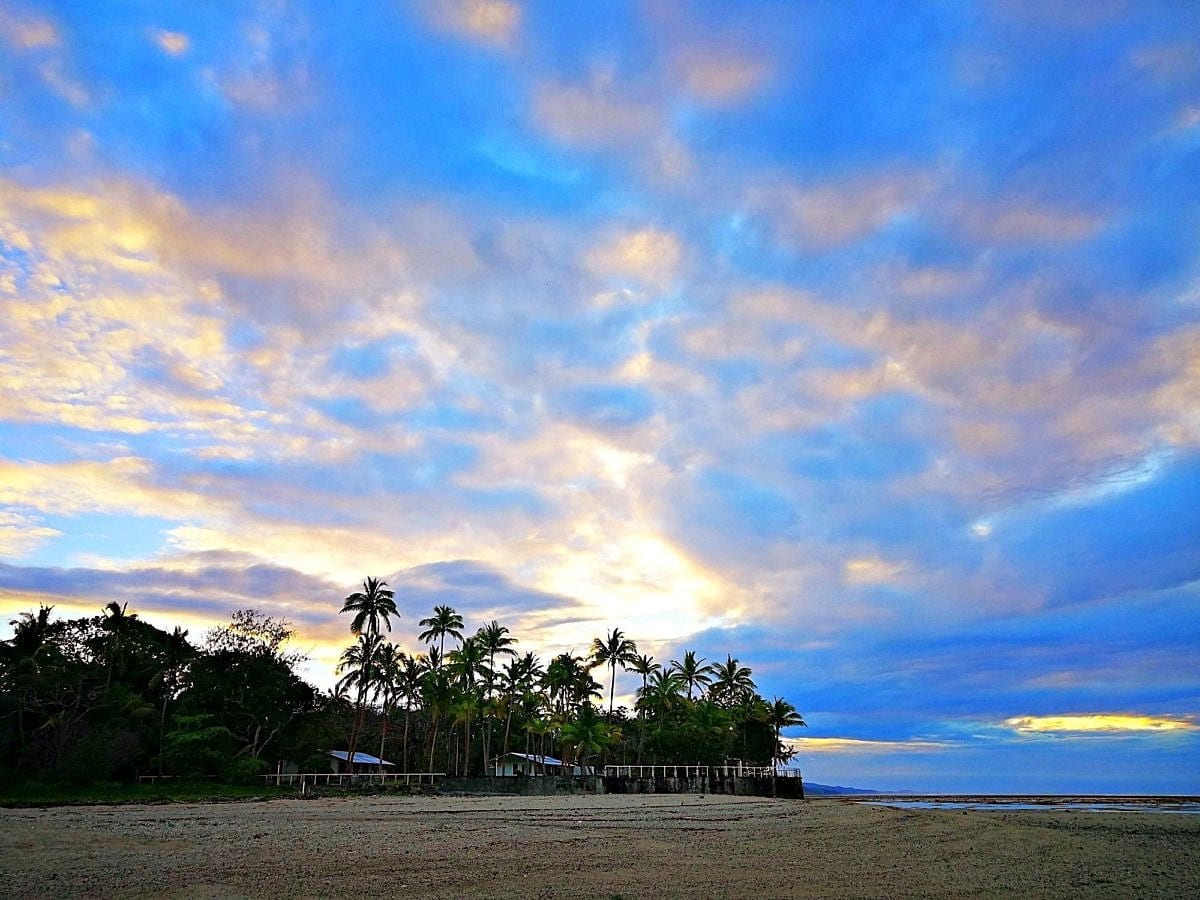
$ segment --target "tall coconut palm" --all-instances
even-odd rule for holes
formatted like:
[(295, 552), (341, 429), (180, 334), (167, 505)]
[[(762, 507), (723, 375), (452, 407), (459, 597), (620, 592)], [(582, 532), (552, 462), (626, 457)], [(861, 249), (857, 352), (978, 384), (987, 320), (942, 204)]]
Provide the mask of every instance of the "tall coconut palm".
[(682, 661), (673, 660), (670, 667), (681, 676), (688, 688), (688, 700), (694, 699), (694, 691), (696, 687), (706, 688), (712, 680), (713, 666), (707, 663), (704, 657), (697, 658), (695, 651), (686, 651)]
[(448, 715), (453, 704), (456, 693), (444, 668), (430, 669), (422, 678), (421, 689), (422, 704), (428, 715), (431, 723), (428, 762), (428, 768), (430, 772), (434, 771), (434, 759), (440, 724), (443, 718)]
[[(475, 638), (488, 656), (488, 664), (485, 679), (485, 696), (493, 700), (497, 675), (496, 664), (496, 655), (514, 656), (515, 652), (512, 648), (518, 641), (510, 635), (509, 629), (493, 620), (477, 630)], [(500, 708), (494, 705), (485, 709), (484, 754), (485, 764), (490, 755), (493, 729), (493, 714)]]
[(187, 641), (188, 631), (176, 626), (166, 643), (161, 669), (152, 681), (150, 685), (158, 684), (162, 691), (159, 721), (159, 738), (158, 775), (162, 776), (165, 724), (168, 702), (174, 696), (177, 686), (180, 669), (189, 657), (194, 655), (195, 651)]
[(107, 652), (108, 660), (108, 666), (105, 687), (109, 689), (117, 661), (123, 652), (125, 642), (131, 628), (132, 621), (138, 618), (136, 613), (127, 613), (128, 603), (119, 604), (111, 600), (103, 609), (104, 617), (101, 623), (101, 627), (109, 636)]
[(433, 616), (420, 620), (419, 625), (427, 629), (417, 636), (422, 643), (431, 644), (435, 639), (439, 642), (437, 659), (439, 668), (445, 657), (444, 641), (446, 636), (450, 635), (461, 642), (462, 638), (463, 618), (451, 606), (439, 605), (434, 608)]
[(590, 703), (584, 703), (574, 718), (563, 725), (561, 735), (564, 749), (563, 758), (564, 764), (570, 765), (573, 761), (583, 769), (590, 757), (607, 749), (620, 739), (620, 731), (599, 717)]
[(397, 690), (398, 697), (404, 705), (404, 722), (402, 762), (404, 772), (408, 773), (408, 750), (410, 718), (413, 706), (420, 703), (422, 680), (425, 670), (420, 659), (402, 652), (398, 657)]
[(528, 705), (528, 701), (532, 698), (535, 684), (543, 673), (540, 663), (532, 652), (528, 652), (523, 656), (512, 659), (502, 672), (502, 689), (507, 699), (502, 757), (507, 759), (512, 720), (519, 698), (523, 707)]
[(374, 682), (372, 686), (374, 699), (380, 706), (382, 723), (378, 758), (382, 761), (385, 757), (386, 742), (390, 725), (390, 714), (400, 696), (400, 681), (402, 657), (405, 656), (393, 642), (383, 642), (377, 650), (374, 665)]
[(17, 619), (8, 621), (14, 632), (10, 640), (0, 643), (0, 673), (9, 684), (19, 688), (18, 723), (18, 734), (19, 746), (23, 752), (26, 745), (26, 714), (31, 711), (34, 689), (40, 674), (40, 661), (48, 647), (52, 629), (50, 618), (53, 606), (41, 605), (37, 613), (22, 612)]
[(642, 677), (642, 686), (643, 692), (646, 688), (648, 678), (657, 671), (661, 670), (661, 665), (655, 662), (653, 656), (647, 655), (636, 655), (629, 665), (629, 669)]
[(461, 712), (464, 725), (464, 774), (470, 774), (469, 769), (471, 742), (471, 724), (479, 705), (479, 682), (485, 679), (487, 670), (486, 655), (482, 645), (474, 636), (463, 640), (458, 649), (450, 653), (448, 668), (452, 677), (456, 679), (462, 698)]
[(564, 719), (592, 696), (600, 696), (600, 687), (591, 676), (588, 667), (584, 665), (584, 659), (568, 651), (554, 657), (548, 665), (543, 680), (543, 685), (546, 690), (555, 714)]
[(782, 747), (781, 736), (782, 729), (789, 727), (801, 726), (806, 727), (806, 723), (802, 716), (790, 702), (776, 696), (768, 706), (769, 723), (774, 734), (775, 746), (772, 763), (781, 756)]
[(682, 693), (686, 685), (682, 677), (676, 672), (659, 668), (650, 675), (648, 683), (641, 693), (637, 703), (639, 710), (643, 710), (652, 717), (664, 718), (684, 704)]
[(715, 701), (728, 708), (737, 704), (744, 697), (755, 692), (756, 688), (750, 668), (740, 664), (739, 660), (728, 654), (724, 664), (713, 664), (713, 679), (710, 689), (710, 694)]
[(379, 634), (381, 620), (388, 631), (392, 630), (390, 616), (400, 616), (395, 603), (394, 592), (388, 588), (386, 582), (369, 576), (363, 583), (362, 590), (350, 594), (345, 600), (340, 613), (354, 612), (355, 616), (350, 625), (351, 632), (356, 636), (364, 632), (375, 635)]
[(356, 748), (364, 714), (366, 696), (374, 680), (375, 656), (383, 640), (381, 636), (368, 632), (359, 633), (357, 642), (344, 650), (339, 660), (337, 671), (345, 674), (339, 679), (338, 686), (345, 689), (356, 688), (356, 700), (352, 719), (350, 740), (347, 756), (347, 772), (353, 775), (356, 758)]
[[(388, 588), (386, 582), (369, 576), (363, 581), (362, 590), (352, 593), (345, 600), (340, 613), (355, 613), (349, 630), (356, 636), (364, 634), (378, 638), (381, 622), (391, 631), (391, 616), (399, 617), (393, 591)], [(353, 774), (359, 722), (364, 713), (363, 707), (370, 684), (369, 679), (373, 671), (371, 658), (365, 658), (360, 665), (360, 673), (369, 680), (359, 684), (358, 706), (352, 727), (347, 761), (348, 771)], [(379, 645), (378, 640), (362, 645), (373, 652)]]
[(609, 717), (611, 719), (613, 711), (615, 688), (615, 674), (617, 667), (626, 668), (637, 659), (637, 647), (634, 641), (626, 637), (620, 629), (614, 628), (602, 639), (598, 637), (593, 639), (590, 655), (594, 665), (608, 665), (611, 671), (610, 678), (610, 694)]
[[(661, 670), (661, 665), (655, 662), (653, 656), (643, 654), (636, 656), (629, 666), (630, 670), (642, 677), (642, 687), (638, 697), (644, 697), (647, 691), (648, 681), (650, 676)], [(645, 736), (645, 707), (639, 702), (635, 702), (638, 714), (637, 731), (637, 764), (641, 765)]]

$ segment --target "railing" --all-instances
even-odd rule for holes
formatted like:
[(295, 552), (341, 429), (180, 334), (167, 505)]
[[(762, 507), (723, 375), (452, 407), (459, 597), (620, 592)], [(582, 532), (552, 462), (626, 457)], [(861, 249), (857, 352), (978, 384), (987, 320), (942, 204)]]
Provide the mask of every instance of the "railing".
[(435, 784), (437, 779), (446, 777), (444, 772), (395, 773), (379, 772), (346, 773), (272, 773), (261, 776), (266, 784), (283, 785), (341, 785), (378, 783), (383, 784)]
[(657, 778), (742, 777), (769, 777), (773, 775), (780, 777), (801, 778), (801, 770), (796, 768), (774, 768), (767, 766), (726, 765), (718, 766), (681, 765), (606, 765), (604, 771), (605, 776), (647, 779)]

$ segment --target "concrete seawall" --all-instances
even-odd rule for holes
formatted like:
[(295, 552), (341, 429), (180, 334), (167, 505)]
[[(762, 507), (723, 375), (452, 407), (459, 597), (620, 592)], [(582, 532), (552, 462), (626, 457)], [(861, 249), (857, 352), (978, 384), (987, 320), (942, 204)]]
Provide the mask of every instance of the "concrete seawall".
[(636, 778), (624, 776), (494, 776), (448, 777), (439, 784), (439, 793), (501, 794), (529, 796), (547, 796), (573, 794), (708, 794), (767, 797), (775, 796), (785, 799), (804, 799), (803, 780), (797, 777), (773, 778), (767, 776), (716, 776)]

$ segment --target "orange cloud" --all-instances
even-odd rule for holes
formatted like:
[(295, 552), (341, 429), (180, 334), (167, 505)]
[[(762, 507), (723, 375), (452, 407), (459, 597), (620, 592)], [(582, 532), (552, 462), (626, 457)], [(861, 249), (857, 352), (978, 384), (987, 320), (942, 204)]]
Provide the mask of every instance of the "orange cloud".
[(8, 12), (0, 11), (0, 37), (13, 46), (25, 50), (34, 50), (60, 46), (61, 39), (57, 28), (50, 20), (36, 17), (21, 17)]
[(682, 257), (682, 248), (677, 236), (651, 227), (636, 231), (621, 233), (614, 236), (588, 253), (585, 260), (587, 268), (595, 274), (603, 277), (620, 276), (635, 278), (655, 287), (664, 288), (668, 286), (675, 275)]
[(1145, 732), (1158, 733), (1200, 730), (1200, 726), (1190, 718), (1125, 714), (1067, 714), (1050, 716), (1025, 716), (1006, 719), (1002, 724), (1006, 727), (1024, 734), (1049, 733), (1073, 733), (1077, 734), (1098, 733), (1112, 734)]
[(654, 132), (659, 124), (654, 107), (635, 101), (618, 93), (609, 76), (601, 74), (586, 85), (552, 83), (544, 85), (537, 91), (534, 103), (534, 117), (539, 128), (563, 143), (591, 148), (622, 144), (632, 139), (644, 137)]
[(786, 743), (801, 753), (830, 753), (859, 755), (882, 754), (897, 752), (927, 752), (945, 749), (950, 745), (940, 742), (919, 740), (899, 741), (870, 740), (841, 738), (802, 738), (785, 738)]
[(433, 25), (441, 29), (471, 40), (499, 47), (510, 47), (517, 41), (522, 20), (522, 7), (511, 0), (438, 0), (429, 7)]
[(686, 57), (679, 65), (685, 88), (701, 100), (714, 105), (725, 105), (737, 102), (759, 90), (769, 76), (770, 68), (763, 60), (745, 56), (715, 53), (696, 53)]
[(190, 47), (190, 40), (187, 34), (179, 32), (174, 32), (163, 29), (159, 29), (152, 32), (152, 38), (155, 44), (166, 53), (172, 56), (180, 56), (186, 53)]

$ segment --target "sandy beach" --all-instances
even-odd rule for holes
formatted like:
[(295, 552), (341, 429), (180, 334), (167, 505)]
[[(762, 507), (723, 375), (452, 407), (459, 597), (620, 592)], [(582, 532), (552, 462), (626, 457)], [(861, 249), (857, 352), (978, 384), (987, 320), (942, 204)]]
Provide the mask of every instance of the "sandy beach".
[(9, 897), (325, 897), (338, 896), (647, 898), (651, 897), (1200, 896), (1200, 816), (1145, 813), (895, 810), (832, 800), (791, 801), (687, 795), (650, 796), (452, 797), (286, 800), (241, 803), (0, 810), (0, 894)]

